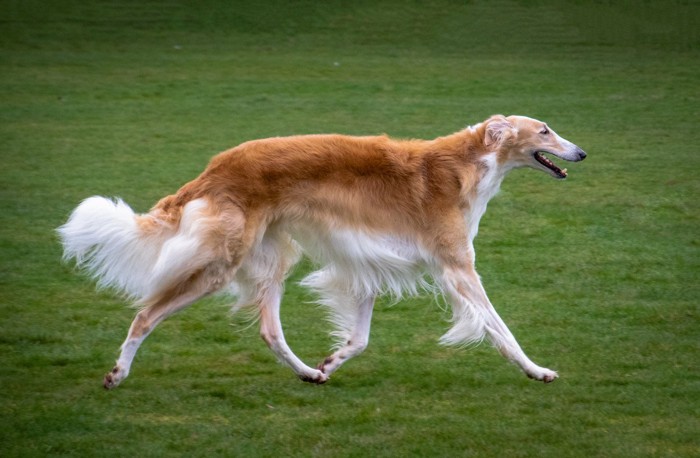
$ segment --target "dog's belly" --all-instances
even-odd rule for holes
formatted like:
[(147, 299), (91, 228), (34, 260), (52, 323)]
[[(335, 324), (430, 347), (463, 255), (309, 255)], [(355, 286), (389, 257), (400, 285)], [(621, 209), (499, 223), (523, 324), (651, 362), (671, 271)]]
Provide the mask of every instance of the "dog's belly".
[(423, 250), (413, 241), (408, 238), (385, 234), (370, 233), (365, 231), (350, 229), (341, 229), (325, 230), (297, 224), (290, 233), (312, 260), (322, 266), (320, 270), (308, 276), (304, 283), (316, 289), (329, 289), (342, 290), (359, 297), (388, 293), (395, 297), (418, 294), (418, 290), (427, 286), (423, 278), (426, 264)]

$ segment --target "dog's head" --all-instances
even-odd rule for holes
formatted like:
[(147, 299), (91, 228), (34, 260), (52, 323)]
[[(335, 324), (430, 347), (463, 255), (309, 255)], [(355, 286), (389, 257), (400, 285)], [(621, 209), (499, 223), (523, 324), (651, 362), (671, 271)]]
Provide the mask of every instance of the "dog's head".
[(586, 154), (581, 148), (558, 135), (543, 122), (527, 117), (494, 115), (485, 122), (484, 139), (484, 145), (491, 151), (496, 151), (498, 155), (498, 163), (507, 169), (525, 166), (548, 172), (555, 178), (562, 179), (567, 177), (567, 169), (561, 169), (545, 156), (545, 153), (567, 161), (577, 162), (586, 158)]

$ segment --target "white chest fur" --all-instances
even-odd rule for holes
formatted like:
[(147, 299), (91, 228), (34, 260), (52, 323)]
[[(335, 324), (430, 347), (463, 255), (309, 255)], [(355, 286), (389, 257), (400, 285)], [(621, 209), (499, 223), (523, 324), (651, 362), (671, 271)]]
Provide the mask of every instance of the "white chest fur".
[(496, 195), (499, 189), (505, 175), (505, 171), (498, 167), (496, 153), (490, 153), (483, 158), (482, 162), (485, 166), (485, 170), (480, 178), (476, 188), (476, 193), (465, 217), (467, 225), (469, 229), (469, 239), (472, 243), (478, 232), (478, 228), (481, 218), (485, 212), (489, 201)]

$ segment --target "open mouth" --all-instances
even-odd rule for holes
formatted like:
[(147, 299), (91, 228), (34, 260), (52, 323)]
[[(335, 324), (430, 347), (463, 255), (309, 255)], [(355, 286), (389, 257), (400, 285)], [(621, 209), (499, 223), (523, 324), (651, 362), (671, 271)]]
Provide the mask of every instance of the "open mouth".
[(558, 167), (550, 160), (546, 157), (540, 151), (534, 153), (534, 157), (537, 161), (548, 169), (552, 171), (555, 177), (562, 179), (567, 178), (567, 169), (561, 169)]

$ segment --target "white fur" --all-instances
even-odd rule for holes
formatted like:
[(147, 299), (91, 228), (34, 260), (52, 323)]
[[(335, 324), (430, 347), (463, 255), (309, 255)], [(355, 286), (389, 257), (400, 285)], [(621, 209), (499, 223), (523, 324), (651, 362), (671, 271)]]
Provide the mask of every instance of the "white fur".
[[(185, 277), (201, 265), (198, 259), (204, 259), (200, 235), (202, 212), (206, 205), (201, 199), (187, 203), (179, 228), (172, 228), (154, 220), (155, 224), (163, 225), (160, 231), (145, 235), (137, 223), (136, 215), (131, 208), (120, 199), (112, 200), (97, 196), (85, 200), (74, 210), (66, 224), (59, 228), (58, 232), (64, 246), (64, 260), (76, 259), (77, 266), (83, 268), (98, 281), (99, 286), (113, 288), (140, 303), (155, 295), (179, 278)], [(163, 232), (169, 233), (170, 237), (163, 237)]]
[(473, 297), (472, 291), (463, 291), (470, 288), (469, 283), (462, 283), (460, 274), (452, 271), (447, 271), (439, 279), (440, 285), (452, 306), (453, 313), (452, 320), (453, 326), (438, 340), (442, 345), (457, 346), (467, 346), (480, 343), (486, 335), (486, 324), (481, 307), (474, 301), (469, 299)]
[[(417, 285), (422, 277), (425, 257), (424, 252), (412, 241), (388, 235), (379, 235), (351, 229), (337, 229), (320, 234), (303, 231), (296, 231), (295, 236), (305, 251), (317, 262), (325, 266), (318, 274), (320, 284), (327, 285), (320, 289), (326, 289), (329, 285), (354, 297), (364, 297), (387, 293), (398, 299), (406, 294), (413, 295), (418, 293)], [(308, 286), (313, 286), (317, 274), (313, 274), (303, 282)]]
[(431, 289), (424, 277), (426, 253), (414, 243), (407, 239), (347, 229), (326, 232), (322, 234), (296, 230), (295, 235), (305, 252), (324, 267), (306, 276), (300, 284), (312, 290), (318, 295), (318, 303), (326, 307), (330, 314), (330, 319), (336, 329), (331, 333), (336, 339), (336, 349), (351, 338), (357, 320), (358, 304), (371, 299), (378, 295), (388, 294), (396, 301), (407, 295), (416, 295), (423, 289)]
[[(404, 297), (418, 295), (422, 291), (435, 292), (436, 287), (425, 280), (426, 268), (430, 255), (413, 241), (383, 234), (376, 234), (350, 229), (312, 229), (299, 223), (288, 226), (295, 239), (291, 239), (287, 233), (268, 233), (244, 264), (228, 290), (239, 298), (233, 308), (234, 313), (258, 302), (256, 295), (260, 284), (265, 284), (272, 268), (284, 262), (280, 255), (287, 257), (287, 263), (291, 265), (297, 263), (301, 250), (322, 267), (301, 280), (300, 284), (318, 294), (317, 302), (327, 308), (330, 320), (335, 329), (331, 334), (336, 340), (335, 348), (342, 346), (352, 335), (357, 321), (358, 304), (380, 295), (387, 294), (397, 301)], [(277, 249), (266, 249), (266, 245), (286, 246), (286, 253)]]
[(478, 183), (476, 197), (472, 202), (471, 211), (465, 215), (465, 220), (469, 228), (469, 233), (468, 238), (472, 243), (477, 234), (480, 221), (486, 211), (488, 203), (498, 192), (507, 171), (502, 168), (498, 167), (496, 153), (491, 153), (482, 157), (482, 163), (486, 166), (486, 170), (482, 177)]

